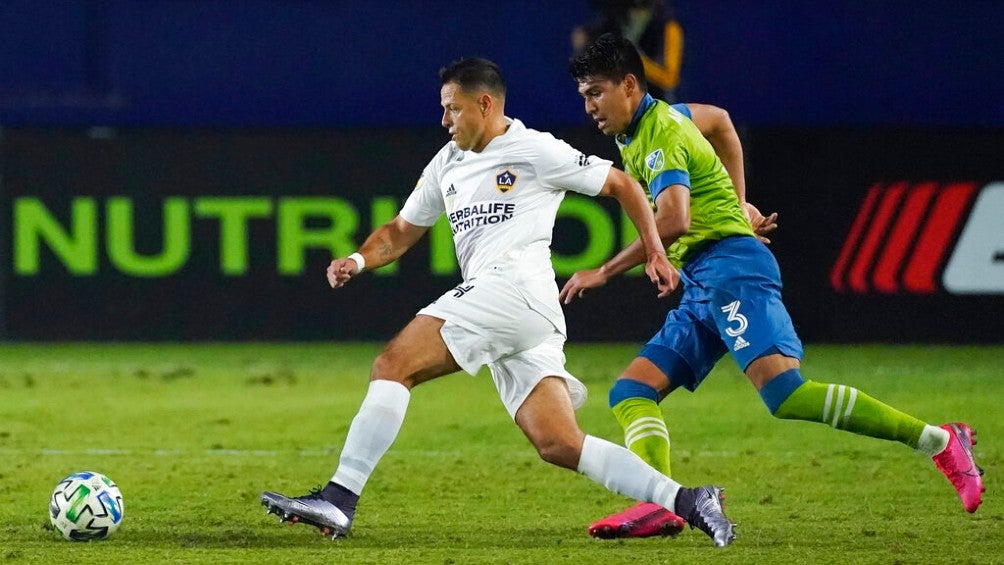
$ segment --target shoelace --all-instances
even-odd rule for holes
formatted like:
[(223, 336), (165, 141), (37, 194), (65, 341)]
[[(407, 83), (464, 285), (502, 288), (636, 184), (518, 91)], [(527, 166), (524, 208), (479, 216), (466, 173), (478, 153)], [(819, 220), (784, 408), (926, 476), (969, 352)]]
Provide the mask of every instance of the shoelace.
[(296, 498), (302, 500), (316, 500), (323, 499), (322, 492), (322, 487), (318, 486), (310, 490), (310, 492), (306, 495), (301, 496)]

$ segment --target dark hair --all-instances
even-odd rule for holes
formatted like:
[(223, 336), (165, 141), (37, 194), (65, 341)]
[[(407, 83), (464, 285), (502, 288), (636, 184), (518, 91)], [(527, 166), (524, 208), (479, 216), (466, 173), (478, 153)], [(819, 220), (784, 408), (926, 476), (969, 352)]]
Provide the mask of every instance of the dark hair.
[(483, 89), (503, 97), (506, 91), (506, 85), (498, 65), (491, 61), (481, 58), (466, 58), (454, 62), (440, 70), (441, 86), (451, 82), (457, 83), (465, 93)]
[(644, 73), (644, 66), (640, 55), (635, 47), (629, 40), (611, 33), (605, 33), (583, 49), (578, 55), (572, 58), (569, 64), (569, 72), (576, 81), (581, 82), (594, 78), (607, 79), (619, 84), (627, 74), (633, 74), (637, 79), (642, 92), (647, 92), (648, 88)]

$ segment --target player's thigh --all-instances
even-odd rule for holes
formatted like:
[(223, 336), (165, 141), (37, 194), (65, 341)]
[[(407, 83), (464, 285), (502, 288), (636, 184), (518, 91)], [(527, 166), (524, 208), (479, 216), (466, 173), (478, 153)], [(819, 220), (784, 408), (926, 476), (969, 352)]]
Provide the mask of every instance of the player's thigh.
[(723, 342), (744, 372), (755, 359), (775, 354), (796, 359), (802, 357), (802, 345), (781, 297), (781, 276), (777, 261), (765, 246), (753, 238), (730, 238), (714, 248), (714, 253), (702, 262), (700, 275), (707, 290), (707, 298), (710, 302), (710, 314)]
[(510, 279), (497, 275), (486, 275), (467, 281), (448, 291), (418, 313), (445, 320), (440, 330), (441, 337), (458, 364), (471, 375), (475, 375), (481, 367), (518, 352), (532, 349), (547, 339), (555, 330), (553, 323), (532, 308)]
[(373, 380), (391, 380), (403, 383), (410, 388), (437, 377), (459, 371), (460, 367), (454, 359), (440, 334), (444, 320), (424, 315), (418, 315), (388, 343), (383, 351), (374, 362), (371, 376)]
[(563, 347), (565, 339), (561, 333), (551, 327), (549, 335), (539, 344), (532, 348), (508, 355), (488, 364), (491, 375), (502, 402), (511, 417), (515, 418), (517, 413), (541, 381), (549, 377), (557, 377), (565, 383), (565, 395), (569, 396), (573, 410), (584, 405), (588, 393), (585, 385), (566, 370)]
[[(754, 361), (774, 354), (797, 361), (802, 357), (803, 349), (787, 310), (781, 300), (780, 287), (768, 279), (720, 289), (713, 294), (711, 312), (723, 342), (743, 371), (748, 371)], [(770, 362), (764, 362), (758, 368), (772, 366)]]
[(629, 367), (624, 376), (649, 384), (664, 396), (679, 387), (694, 391), (704, 380), (717, 362), (727, 351), (719, 337), (706, 302), (690, 302), (685, 297), (678, 307), (670, 312), (662, 328), (650, 340)]

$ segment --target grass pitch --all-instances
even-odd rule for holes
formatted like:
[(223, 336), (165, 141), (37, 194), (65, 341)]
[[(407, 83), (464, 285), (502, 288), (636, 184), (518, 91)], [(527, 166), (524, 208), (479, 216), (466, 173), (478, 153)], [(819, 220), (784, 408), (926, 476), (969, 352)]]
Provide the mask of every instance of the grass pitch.
[[(351, 538), (333, 543), (306, 526), (281, 526), (258, 505), (261, 490), (301, 493), (331, 477), (348, 426), (366, 390), (370, 362), (381, 346), (368, 344), (133, 345), (0, 345), (0, 561), (19, 563), (255, 563), (743, 563), (1004, 563), (1004, 504), (1001, 500), (1004, 376), (1004, 347), (815, 346), (808, 348), (804, 373), (817, 381), (847, 383), (933, 424), (962, 419), (978, 430), (977, 458), (986, 471), (984, 504), (975, 515), (966, 515), (950, 485), (926, 458), (901, 445), (834, 431), (824, 425), (774, 420), (731, 360), (724, 360), (696, 394), (677, 392), (663, 404), (673, 439), (674, 477), (685, 484), (717, 483), (728, 488), (728, 513), (740, 526), (732, 547), (716, 550), (702, 533), (689, 531), (674, 539), (599, 541), (586, 536), (586, 524), (629, 503), (580, 476), (542, 463), (499, 403), (489, 376), (450, 376), (415, 389), (402, 433), (366, 487)], [(119, 484), (125, 499), (125, 522), (109, 541), (68, 543), (48, 527), (47, 498), (62, 476), (81, 469), (104, 472)], [(620, 431), (606, 406), (606, 387), (639, 349), (633, 345), (569, 345), (569, 369), (589, 385), (591, 397), (578, 416), (586, 432), (620, 442)]]

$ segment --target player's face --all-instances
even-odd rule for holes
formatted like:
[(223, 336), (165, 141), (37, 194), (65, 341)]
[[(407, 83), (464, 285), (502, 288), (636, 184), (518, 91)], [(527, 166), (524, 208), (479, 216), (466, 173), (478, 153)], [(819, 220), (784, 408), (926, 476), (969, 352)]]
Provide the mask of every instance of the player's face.
[(449, 132), (453, 140), (461, 150), (468, 150), (481, 151), (487, 144), (485, 138), (487, 127), (487, 122), (483, 107), (478, 98), (463, 91), (459, 85), (451, 82), (442, 86), (441, 93), (441, 105), (444, 111), (441, 123)]
[(604, 78), (590, 78), (579, 83), (578, 91), (583, 98), (585, 111), (596, 123), (598, 128), (606, 135), (615, 135), (626, 130), (630, 124), (633, 114), (632, 101), (627, 80), (622, 80), (619, 84)]

